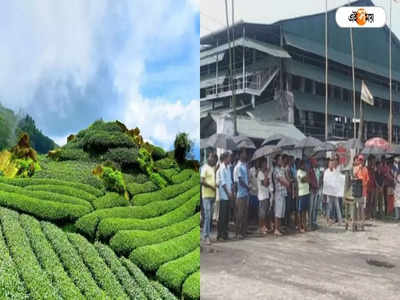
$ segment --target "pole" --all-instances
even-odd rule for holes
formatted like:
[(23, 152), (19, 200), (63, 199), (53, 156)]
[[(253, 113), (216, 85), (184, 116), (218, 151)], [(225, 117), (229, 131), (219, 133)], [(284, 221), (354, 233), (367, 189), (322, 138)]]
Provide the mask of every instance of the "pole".
[(325, 141), (329, 140), (328, 139), (328, 36), (327, 38), (328, 30), (328, 13), (327, 0), (325, 2), (325, 9), (326, 7), (325, 16)]
[(234, 95), (233, 90), (233, 81), (232, 62), (232, 50), (230, 38), (230, 30), (228, 14), (228, 0), (225, 0), (226, 17), (227, 27), (227, 35), (229, 51), (229, 70), (230, 74), (229, 79), (230, 83), (230, 87), (232, 90), (232, 101), (234, 113), (234, 134), (235, 136), (237, 131), (236, 114), (236, 105), (235, 100), (233, 96)]
[[(234, 22), (234, 0), (231, 0), (232, 10), (232, 58), (233, 62), (232, 71), (232, 77), (234, 73), (235, 75), (235, 40), (234, 29), (235, 31)], [(238, 135), (237, 126), (237, 120), (236, 101), (236, 83), (232, 90), (233, 111), (234, 119), (234, 134), (235, 136)], [(235, 81), (233, 80), (232, 80), (233, 82)]]
[[(353, 136), (354, 140), (356, 137), (356, 125), (355, 121), (356, 115), (356, 105), (355, 86), (355, 79), (354, 60), (354, 52), (353, 39), (352, 28), (350, 28), (350, 39), (351, 49), (352, 67), (352, 76), (353, 94)], [(349, 3), (350, 5), (350, 0)]]
[(392, 21), (392, 0), (390, 0), (390, 8), (389, 29), (389, 94), (390, 106), (389, 119), (388, 138), (389, 144), (392, 144), (392, 138), (393, 122), (392, 101), (392, 60), (391, 45), (392, 35), (391, 31)]
[[(215, 86), (216, 90), (215, 95), (216, 93), (216, 99), (218, 96), (218, 56), (219, 56), (217, 52), (216, 59), (216, 79)], [(214, 110), (215, 106), (215, 100), (213, 100), (212, 103), (212, 110)], [(217, 43), (216, 44), (218, 49), (218, 38), (217, 40)]]
[[(242, 75), (243, 79), (243, 85), (242, 90), (243, 88), (243, 93), (245, 93), (245, 87), (246, 89), (245, 81), (246, 83), (245, 72), (245, 51), (246, 47), (244, 45), (243, 48), (243, 77)], [(245, 28), (243, 25), (243, 40), (245, 40)]]

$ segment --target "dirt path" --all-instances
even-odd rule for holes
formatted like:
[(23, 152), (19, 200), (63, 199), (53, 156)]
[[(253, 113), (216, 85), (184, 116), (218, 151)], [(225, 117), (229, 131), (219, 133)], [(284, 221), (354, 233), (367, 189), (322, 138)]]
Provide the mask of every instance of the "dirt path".
[[(202, 245), (201, 262), (201, 299), (338, 299), (400, 299), (400, 223), (385, 223), (377, 221), (367, 227), (365, 232), (350, 233), (339, 226), (325, 227), (317, 231), (275, 238), (271, 236), (263, 237), (252, 237), (246, 240), (215, 243), (211, 246)], [(385, 267), (368, 264), (366, 260), (374, 260), (389, 264)]]

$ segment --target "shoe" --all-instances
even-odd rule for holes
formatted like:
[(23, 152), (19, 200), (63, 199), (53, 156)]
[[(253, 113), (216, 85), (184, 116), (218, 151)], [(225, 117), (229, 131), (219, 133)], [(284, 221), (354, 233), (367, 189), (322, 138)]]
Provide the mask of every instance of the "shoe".
[(211, 242), (210, 238), (206, 238), (206, 245), (211, 245)]
[(275, 236), (282, 236), (283, 235), (279, 230), (275, 230), (274, 233)]

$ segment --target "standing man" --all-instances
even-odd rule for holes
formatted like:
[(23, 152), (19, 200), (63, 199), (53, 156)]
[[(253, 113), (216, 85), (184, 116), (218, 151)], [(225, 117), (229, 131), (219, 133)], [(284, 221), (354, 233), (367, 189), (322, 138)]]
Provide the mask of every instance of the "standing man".
[[(359, 155), (358, 158), (357, 163), (354, 169), (353, 168), (354, 176), (362, 181), (362, 192), (361, 213), (361, 223), (364, 224), (365, 220), (365, 216), (366, 210), (368, 192), (369, 178), (369, 174), (368, 170), (365, 166), (365, 160), (363, 155)], [(362, 231), (363, 230), (363, 226), (362, 224), (361, 227)]]
[(247, 163), (247, 154), (246, 149), (241, 149), (239, 159), (239, 161), (235, 167), (234, 174), (234, 181), (236, 185), (237, 189), (237, 195), (235, 209), (236, 207), (236, 238), (241, 239), (245, 238), (247, 234), (248, 213), (249, 199), (249, 183)]
[(308, 171), (309, 180), (310, 194), (310, 198), (309, 221), (309, 225), (311, 230), (316, 229), (317, 227), (317, 221), (319, 205), (319, 181), (320, 173), (317, 162), (315, 158), (311, 158), (310, 163), (310, 168)]
[(299, 171), (298, 169), (296, 174), (298, 189), (298, 201), (299, 223), (299, 229), (301, 233), (307, 232), (307, 216), (309, 209), (310, 193), (309, 182), (309, 178), (306, 171), (305, 161), (301, 159)]
[(258, 186), (259, 214), (258, 212), (259, 224), (259, 231), (261, 234), (265, 234), (272, 228), (270, 219), (269, 215), (270, 205), (270, 201), (272, 189), (272, 182), (267, 160), (264, 158), (262, 162), (261, 168), (258, 172), (257, 180)]
[(228, 229), (229, 221), (230, 201), (234, 201), (234, 196), (232, 188), (233, 182), (232, 182), (230, 166), (230, 154), (228, 152), (221, 154), (221, 166), (218, 173), (220, 207), (219, 212), (218, 231), (217, 240), (221, 239), (225, 240), (229, 240)]
[(203, 201), (204, 215), (203, 238), (209, 246), (211, 242), (210, 237), (214, 205), (216, 197), (216, 172), (215, 167), (217, 160), (217, 156), (215, 152), (211, 152), (208, 157), (207, 163), (203, 167), (201, 171), (201, 180)]
[(376, 164), (376, 160), (374, 156), (370, 156), (368, 159), (368, 168), (367, 166), (369, 181), (368, 180), (367, 197), (367, 209), (366, 216), (369, 220), (369, 218), (374, 219), (376, 214), (376, 182), (375, 177), (376, 173), (375, 168)]
[(284, 163), (280, 154), (275, 157), (276, 163), (276, 167), (274, 170), (273, 176), (275, 196), (274, 202), (275, 214), (275, 230), (274, 232), (275, 236), (280, 236), (282, 235), (280, 227), (281, 221), (285, 216), (286, 205), (287, 189), (290, 188), (290, 184), (286, 177), (284, 167)]
[(379, 217), (383, 217), (383, 211), (384, 189), (384, 175), (381, 161), (377, 161), (376, 166), (375, 180), (376, 192), (376, 198), (378, 213)]
[[(328, 207), (327, 212), (327, 220), (328, 224), (333, 222), (333, 220), (330, 220), (330, 213), (333, 209), (333, 207), (335, 207), (338, 220), (339, 224), (342, 224), (342, 216), (338, 197), (330, 195), (327, 195), (327, 203)], [(336, 160), (332, 157), (329, 162), (328, 169), (325, 170), (324, 175), (324, 184), (325, 182), (329, 183), (329, 178), (339, 175), (339, 173), (336, 169)]]

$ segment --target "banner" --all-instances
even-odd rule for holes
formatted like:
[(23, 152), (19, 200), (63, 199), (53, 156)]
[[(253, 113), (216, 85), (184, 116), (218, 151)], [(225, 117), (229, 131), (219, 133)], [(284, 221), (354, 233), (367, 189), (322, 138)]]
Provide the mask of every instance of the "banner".
[(323, 181), (323, 194), (325, 195), (339, 197), (344, 197), (345, 189), (345, 182), (346, 176), (337, 171), (331, 172), (329, 172), (325, 171)]

